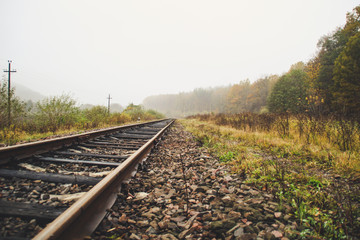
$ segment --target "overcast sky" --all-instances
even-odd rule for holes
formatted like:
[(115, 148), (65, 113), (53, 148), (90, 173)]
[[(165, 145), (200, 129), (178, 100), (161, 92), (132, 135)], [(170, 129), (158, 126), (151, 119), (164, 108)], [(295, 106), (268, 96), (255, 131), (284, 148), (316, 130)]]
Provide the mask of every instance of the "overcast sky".
[(204, 88), (228, 85), (247, 79), (253, 81), (266, 75), (284, 73), (293, 64), (299, 61), (306, 61), (316, 53), (319, 38), (345, 24), (347, 12), (351, 11), (360, 1), (347, 0), (172, 0), (39, 0), (0, 0), (0, 69), (7, 69), (7, 59), (13, 60), (12, 67), (18, 71), (13, 75), (12, 80), (48, 96), (59, 95), (63, 93), (71, 94), (79, 103), (106, 105), (108, 93), (112, 95), (112, 102), (126, 105), (132, 102), (138, 105), (148, 95), (184, 92), (200, 87)]

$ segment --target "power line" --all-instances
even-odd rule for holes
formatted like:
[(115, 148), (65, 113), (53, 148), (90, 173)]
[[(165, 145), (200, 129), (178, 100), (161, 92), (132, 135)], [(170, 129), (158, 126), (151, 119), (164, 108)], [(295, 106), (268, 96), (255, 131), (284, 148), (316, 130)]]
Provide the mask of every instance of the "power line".
[(11, 79), (10, 81), (11, 77), (11, 73), (13, 73), (17, 71), (15, 70), (11, 70), (11, 65), (12, 61), (10, 60), (8, 60), (8, 70), (3, 70), (4, 72), (8, 72), (8, 125), (10, 128), (11, 122)]

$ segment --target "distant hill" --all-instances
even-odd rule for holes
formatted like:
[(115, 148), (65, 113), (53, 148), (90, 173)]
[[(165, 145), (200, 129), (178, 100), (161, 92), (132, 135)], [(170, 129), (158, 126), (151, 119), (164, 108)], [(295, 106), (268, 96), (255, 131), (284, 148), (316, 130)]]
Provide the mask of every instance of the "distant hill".
[(21, 99), (21, 100), (26, 101), (30, 100), (34, 102), (40, 101), (41, 100), (45, 98), (45, 96), (27, 87), (17, 83), (15, 84), (14, 85), (15, 91), (15, 95)]
[[(35, 103), (47, 97), (23, 85), (17, 83), (13, 85), (15, 89), (15, 95), (25, 102), (30, 100), (34, 103)], [(116, 103), (112, 103), (110, 106), (111, 113), (118, 112), (122, 112), (124, 109), (120, 104)], [(96, 105), (88, 104), (82, 104), (81, 106), (80, 104), (80, 109), (89, 109), (95, 106)]]

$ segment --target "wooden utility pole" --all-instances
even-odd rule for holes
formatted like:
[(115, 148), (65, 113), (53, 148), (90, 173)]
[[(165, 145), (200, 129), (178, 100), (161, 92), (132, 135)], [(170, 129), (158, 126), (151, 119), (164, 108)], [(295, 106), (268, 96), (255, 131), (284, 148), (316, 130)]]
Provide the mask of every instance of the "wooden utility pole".
[(11, 79), (10, 81), (11, 77), (11, 73), (13, 72), (16, 72), (16, 70), (11, 70), (11, 65), (12, 61), (10, 60), (8, 60), (8, 70), (4, 70), (4, 72), (8, 72), (8, 125), (10, 128), (11, 122)]
[(113, 99), (110, 97), (110, 93), (107, 99), (108, 99), (108, 113), (110, 116), (110, 99)]

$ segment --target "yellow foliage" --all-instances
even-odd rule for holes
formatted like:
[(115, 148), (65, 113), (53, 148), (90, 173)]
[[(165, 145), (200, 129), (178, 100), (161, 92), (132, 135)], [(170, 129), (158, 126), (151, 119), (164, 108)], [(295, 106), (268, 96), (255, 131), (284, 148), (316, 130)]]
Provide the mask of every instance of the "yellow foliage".
[(0, 142), (4, 143), (6, 145), (12, 145), (18, 142), (24, 134), (24, 132), (17, 129), (13, 126), (8, 127), (10, 128), (5, 128), (1, 130), (0, 131)]
[[(212, 122), (202, 122), (195, 120), (181, 120), (187, 129), (195, 135), (209, 136), (209, 132), (213, 142), (227, 145), (227, 150), (239, 152), (244, 152), (244, 158), (236, 168), (244, 170), (250, 168), (252, 164), (257, 164), (257, 159), (253, 155), (254, 149), (260, 148), (265, 150), (274, 149), (279, 152), (286, 153), (295, 159), (298, 157), (303, 158), (314, 159), (306, 163), (310, 165), (314, 165), (327, 163), (336, 172), (343, 174), (348, 174), (360, 171), (360, 155), (359, 151), (354, 151), (350, 153), (339, 150), (337, 146), (328, 142), (325, 136), (317, 136), (310, 144), (304, 139), (299, 137), (293, 126), (288, 138), (283, 138), (279, 137), (275, 130), (269, 132), (253, 131), (246, 131), (232, 128), (229, 126), (219, 126)], [(292, 126), (298, 125), (297, 120), (293, 119), (290, 122)], [(228, 143), (230, 138), (232, 145)], [(240, 145), (243, 149), (239, 150)]]

